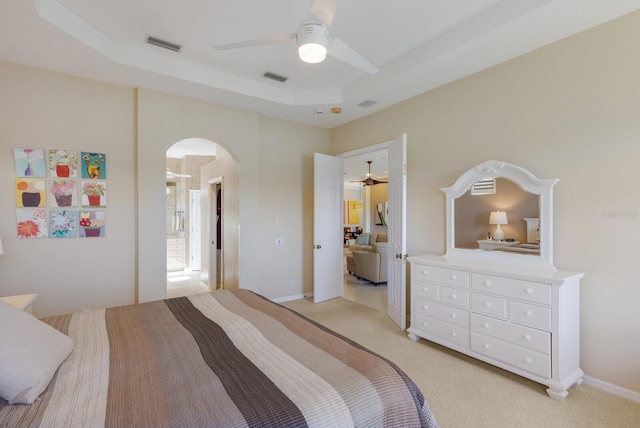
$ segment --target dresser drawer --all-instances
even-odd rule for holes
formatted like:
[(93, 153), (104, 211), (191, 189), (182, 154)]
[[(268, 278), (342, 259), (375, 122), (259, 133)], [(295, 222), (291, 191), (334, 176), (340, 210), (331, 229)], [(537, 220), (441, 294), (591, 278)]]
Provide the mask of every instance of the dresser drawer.
[(439, 293), (439, 301), (453, 305), (465, 308), (469, 308), (469, 292), (460, 289), (442, 286), (440, 286)]
[(506, 342), (528, 348), (546, 355), (550, 355), (551, 343), (551, 335), (550, 333), (492, 318), (477, 314), (471, 314), (471, 331), (496, 338)]
[(412, 278), (421, 281), (426, 281), (435, 282), (441, 284), (458, 286), (465, 288), (469, 288), (469, 273), (465, 271), (461, 271), (424, 265), (413, 265)]
[(167, 252), (167, 256), (168, 258), (175, 257), (184, 257), (184, 251), (182, 250), (168, 250)]
[(509, 319), (524, 324), (548, 330), (551, 330), (551, 309), (549, 308), (526, 304), (518, 302), (510, 301), (509, 304)]
[(170, 251), (184, 251), (184, 243), (180, 244), (167, 244), (167, 250)]
[(549, 356), (535, 351), (500, 341), (500, 340), (473, 332), (471, 334), (471, 349), (476, 352), (506, 363), (510, 365), (530, 372), (546, 378), (551, 378), (551, 362)]
[(469, 330), (466, 328), (430, 317), (416, 314), (414, 318), (416, 322), (416, 325), (410, 327), (427, 335), (433, 336), (445, 341), (468, 348), (469, 344)]
[(415, 305), (414, 309), (416, 314), (428, 316), (434, 318), (461, 326), (462, 327), (467, 328), (469, 324), (469, 312), (465, 310), (423, 299), (417, 298), (415, 301)]
[(414, 291), (415, 297), (423, 297), (435, 300), (438, 300), (438, 285), (431, 283), (419, 281), (414, 281)]
[(471, 299), (471, 307), (473, 311), (504, 318), (507, 318), (507, 301), (506, 299), (494, 296), (481, 294), (477, 293), (473, 293)]
[(505, 297), (514, 298), (531, 302), (545, 304), (551, 304), (551, 286), (547, 284), (501, 277), (474, 273), (472, 276), (472, 289), (479, 291), (500, 295)]

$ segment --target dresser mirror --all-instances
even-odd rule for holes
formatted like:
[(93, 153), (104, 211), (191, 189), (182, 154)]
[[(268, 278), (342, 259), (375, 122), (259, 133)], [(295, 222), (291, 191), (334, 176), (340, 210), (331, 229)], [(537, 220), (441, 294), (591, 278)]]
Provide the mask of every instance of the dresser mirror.
[(505, 263), (553, 270), (552, 190), (558, 179), (540, 179), (527, 170), (519, 166), (500, 161), (491, 160), (482, 163), (468, 170), (457, 179), (453, 186), (440, 189), (446, 193), (446, 257)]

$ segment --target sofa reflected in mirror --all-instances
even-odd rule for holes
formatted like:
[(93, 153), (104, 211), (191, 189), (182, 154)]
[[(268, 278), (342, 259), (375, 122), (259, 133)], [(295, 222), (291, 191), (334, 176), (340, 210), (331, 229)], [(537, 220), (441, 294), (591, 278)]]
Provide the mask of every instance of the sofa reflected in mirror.
[(346, 258), (347, 262), (347, 271), (351, 274), (355, 275), (358, 279), (364, 279), (370, 281), (376, 285), (387, 282), (388, 237), (386, 233), (362, 233), (356, 240), (355, 244), (349, 246)]

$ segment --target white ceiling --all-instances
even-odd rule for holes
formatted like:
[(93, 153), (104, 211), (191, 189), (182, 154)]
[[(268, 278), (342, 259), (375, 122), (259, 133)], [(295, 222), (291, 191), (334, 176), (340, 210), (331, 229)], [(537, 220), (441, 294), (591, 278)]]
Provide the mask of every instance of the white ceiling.
[[(297, 58), (295, 42), (223, 51), (215, 50), (213, 46), (267, 36), (294, 32), (307, 17), (312, 0), (1, 0), (0, 5), (0, 59), (127, 86), (154, 89), (250, 110), (269, 116), (327, 128), (333, 128), (383, 108), (640, 8), (639, 0), (338, 0), (330, 35), (338, 37), (380, 68), (379, 74), (371, 75), (330, 57), (320, 64), (305, 64)], [(144, 43), (147, 34), (182, 45), (182, 50), (177, 53)], [(261, 76), (267, 71), (290, 77), (285, 83), (274, 82)], [(367, 100), (377, 101), (367, 109), (357, 105)], [(331, 114), (331, 107), (340, 107), (343, 113)], [(315, 0), (324, 3), (336, 0)]]

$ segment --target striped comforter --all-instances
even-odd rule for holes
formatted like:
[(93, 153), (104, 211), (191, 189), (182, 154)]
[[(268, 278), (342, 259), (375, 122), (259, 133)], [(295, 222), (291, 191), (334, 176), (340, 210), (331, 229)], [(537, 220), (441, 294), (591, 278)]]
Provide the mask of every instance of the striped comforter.
[(61, 366), (42, 397), (32, 405), (9, 405), (0, 398), (0, 426), (100, 427), (105, 426), (130, 427), (263, 427), (314, 426), (329, 427), (372, 426), (403, 427), (436, 425), (423, 396), (414, 383), (396, 366), (355, 343), (285, 308), (246, 290), (232, 290), (48, 318), (44, 321), (65, 333), (74, 341), (75, 349)]

